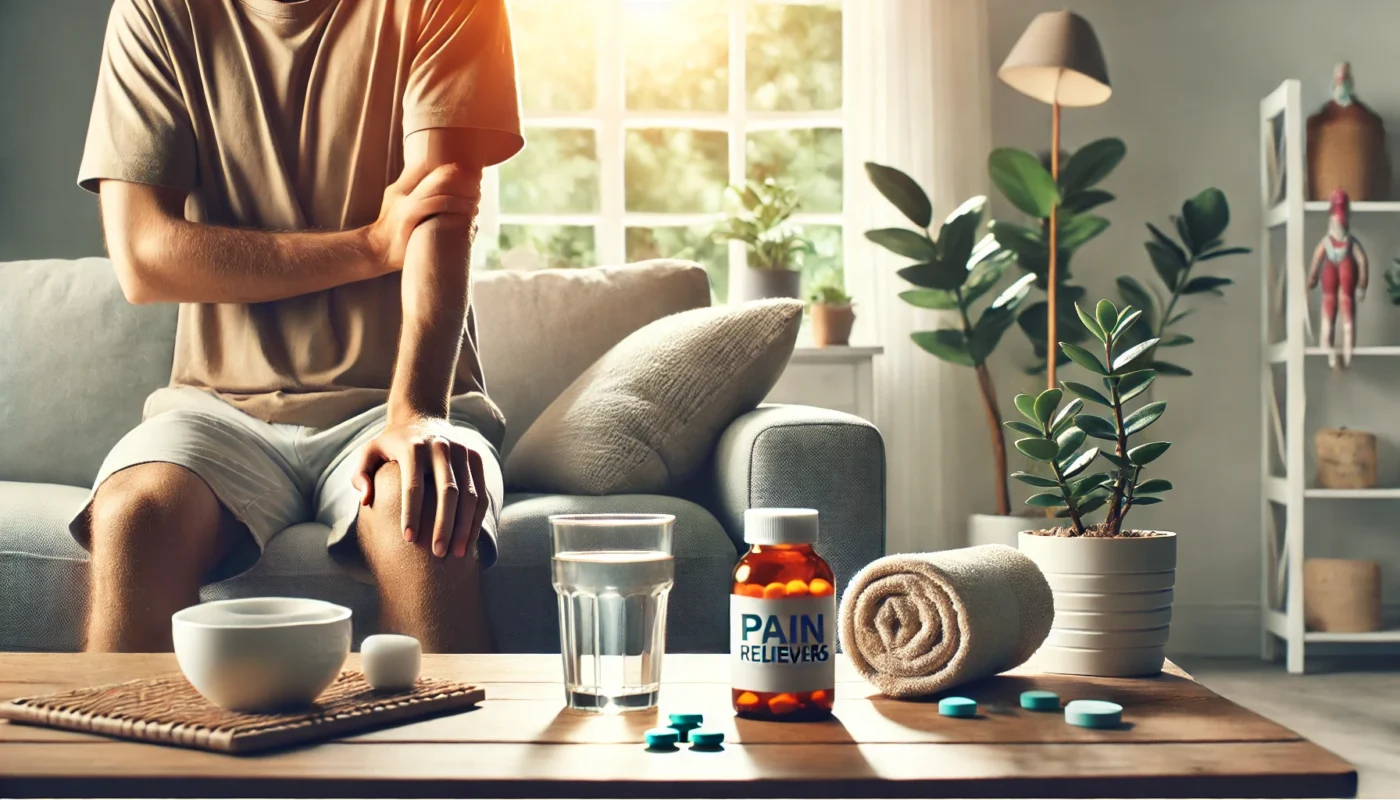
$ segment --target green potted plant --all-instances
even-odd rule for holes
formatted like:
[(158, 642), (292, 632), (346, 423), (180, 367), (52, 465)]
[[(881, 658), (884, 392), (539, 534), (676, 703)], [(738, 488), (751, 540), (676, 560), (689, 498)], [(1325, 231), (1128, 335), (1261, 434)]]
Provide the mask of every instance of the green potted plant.
[(749, 181), (742, 187), (728, 186), (726, 192), (730, 209), (712, 234), (716, 239), (743, 242), (748, 248), (747, 263), (731, 275), (730, 300), (734, 302), (780, 297), (801, 298), (800, 271), (804, 256), (814, 250), (811, 241), (804, 237), (802, 227), (790, 221), (800, 204), (798, 192), (794, 186), (768, 178), (761, 182)]
[[(1147, 402), (1129, 413), (1127, 403), (1143, 394), (1156, 377), (1149, 365), (1156, 337), (1125, 345), (1132, 328), (1141, 322), (1143, 311), (1102, 300), (1090, 315), (1076, 304), (1075, 310), (1085, 329), (1099, 344), (1100, 355), (1072, 343), (1059, 344), (1064, 355), (1100, 379), (1101, 387), (1070, 381), (1036, 395), (1020, 394), (1014, 404), (1025, 419), (1005, 422), (1006, 427), (1025, 436), (1014, 443), (1019, 452), (1045, 467), (1042, 474), (1015, 472), (1011, 476), (1041, 490), (1027, 499), (1026, 504), (1051, 510), (1067, 524), (1019, 533), (1019, 547), (1046, 575), (1054, 594), (1056, 615), (1051, 632), (1037, 656), (1037, 663), (1046, 671), (1097, 676), (1134, 676), (1160, 673), (1169, 632), (1176, 560), (1176, 533), (1130, 529), (1125, 523), (1132, 508), (1161, 502), (1161, 494), (1173, 488), (1167, 479), (1146, 477), (1143, 472), (1171, 446), (1165, 441), (1136, 442), (1137, 437), (1164, 414), (1166, 402)], [(1085, 402), (1101, 407), (1104, 416), (1084, 412)], [(1088, 516), (1102, 509), (1105, 516), (1097, 523)], [(1079, 396), (1062, 405), (1066, 389)], [(1104, 440), (1105, 446), (1085, 446), (1089, 439)]]
[(848, 345), (855, 318), (852, 299), (835, 276), (827, 275), (808, 291), (808, 308), (813, 342), (818, 347), (843, 346)]
[(997, 396), (986, 362), (1016, 318), (1017, 312), (1027, 298), (1034, 275), (1026, 275), (1001, 292), (977, 315), (974, 310), (981, 298), (993, 290), (1010, 265), (1011, 255), (991, 234), (978, 238), (987, 198), (976, 196), (949, 214), (936, 236), (932, 230), (932, 206), (926, 194), (911, 177), (892, 167), (867, 162), (866, 169), (872, 184), (918, 229), (890, 228), (868, 231), (866, 237), (887, 250), (917, 262), (898, 271), (899, 276), (916, 287), (900, 294), (902, 300), (916, 307), (956, 312), (956, 326), (910, 334), (915, 344), (936, 357), (953, 364), (969, 367), (974, 371), (991, 438), (998, 514), (992, 515), (974, 514), (968, 525), (971, 544), (994, 543), (1014, 544), (1016, 533), (1026, 527), (1025, 518), (1012, 516), (1007, 482), (1006, 449)]
[(1171, 329), (1197, 309), (1180, 307), (1187, 296), (1206, 294), (1223, 295), (1223, 289), (1234, 282), (1228, 277), (1196, 274), (1197, 266), (1220, 258), (1251, 253), (1250, 247), (1226, 246), (1223, 239), (1230, 221), (1229, 205), (1225, 194), (1217, 188), (1208, 188), (1183, 203), (1180, 215), (1171, 216), (1175, 237), (1150, 223), (1146, 225), (1152, 237), (1144, 244), (1162, 288), (1153, 290), (1129, 275), (1116, 279), (1123, 301), (1142, 312), (1140, 323), (1127, 332), (1124, 343), (1129, 346), (1150, 337), (1160, 340), (1147, 354), (1149, 366), (1160, 376), (1190, 376), (1191, 370), (1160, 358), (1161, 348), (1174, 348), (1192, 344), (1195, 338)]
[[(1030, 225), (997, 218), (989, 226), (1000, 244), (1012, 252), (1019, 267), (1035, 276), (1035, 286), (1045, 293), (1045, 299), (1024, 304), (1016, 322), (1033, 346), (1036, 361), (1025, 370), (1030, 374), (1047, 371), (1048, 386), (1056, 385), (1047, 359), (1053, 354), (1058, 365), (1067, 361), (1049, 341), (1083, 342), (1088, 334), (1079, 326), (1072, 309), (1085, 296), (1084, 288), (1071, 283), (1071, 259), (1078, 249), (1108, 229), (1109, 220), (1091, 212), (1116, 198), (1097, 186), (1115, 169), (1127, 152), (1122, 140), (1110, 137), (1090, 142), (1072, 154), (1060, 158), (1062, 165), (1057, 182), (1047, 165), (1048, 153), (1041, 157), (1017, 148), (997, 148), (988, 156), (989, 177), (1008, 203), (1034, 220)], [(1056, 209), (1056, 258), (1053, 271), (1049, 256), (1051, 208)], [(1053, 324), (1050, 313), (1051, 287), (1055, 290)]]

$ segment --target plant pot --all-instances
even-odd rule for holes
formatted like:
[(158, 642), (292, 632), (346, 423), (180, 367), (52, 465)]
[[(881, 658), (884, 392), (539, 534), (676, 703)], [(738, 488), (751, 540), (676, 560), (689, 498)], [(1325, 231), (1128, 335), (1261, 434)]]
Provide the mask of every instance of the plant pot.
[(1035, 526), (1042, 521), (1022, 516), (1008, 516), (988, 514), (972, 514), (968, 520), (967, 546), (977, 546), (989, 544), (998, 544), (1014, 547), (1019, 547), (1019, 533)]
[(817, 347), (844, 346), (849, 344), (850, 335), (856, 317), (851, 304), (839, 305), (830, 305), (813, 303), (810, 307), (811, 330), (814, 343)]
[(731, 275), (730, 302), (736, 303), (773, 298), (800, 298), (800, 273), (794, 270), (776, 269), (755, 269), (744, 265)]
[(1152, 536), (1112, 538), (1040, 536), (1024, 531), (1018, 535), (1019, 549), (1040, 567), (1051, 587), (1055, 606), (1055, 619), (1049, 635), (1035, 657), (1035, 665), (1046, 672), (1107, 677), (1151, 676), (1161, 671), (1168, 639), (1176, 560), (1176, 533), (1159, 532)]

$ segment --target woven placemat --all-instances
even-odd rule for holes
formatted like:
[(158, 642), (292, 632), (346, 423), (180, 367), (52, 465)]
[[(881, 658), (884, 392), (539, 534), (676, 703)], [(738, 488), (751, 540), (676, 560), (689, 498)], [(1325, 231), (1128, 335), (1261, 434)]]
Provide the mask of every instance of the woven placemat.
[(394, 693), (378, 692), (371, 688), (360, 671), (343, 671), (314, 705), (302, 710), (278, 714), (250, 714), (225, 711), (206, 700), (181, 674), (15, 699), (0, 705), (0, 717), (14, 722), (78, 731), (150, 743), (194, 748), (226, 753), (244, 753), (316, 741), (373, 728), (403, 723), (440, 712), (474, 706), (485, 698), (484, 690), (474, 685), (421, 677), (411, 690)]

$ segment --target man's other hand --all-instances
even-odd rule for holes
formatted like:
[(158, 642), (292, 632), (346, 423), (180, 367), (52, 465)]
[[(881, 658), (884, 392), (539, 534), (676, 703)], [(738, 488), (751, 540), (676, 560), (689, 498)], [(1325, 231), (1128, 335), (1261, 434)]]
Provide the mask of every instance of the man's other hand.
[[(427, 544), (436, 557), (465, 557), (474, 543), (488, 508), (482, 457), (480, 453), (450, 438), (451, 428), (449, 421), (438, 417), (418, 416), (399, 422), (392, 422), (363, 449), (352, 483), (361, 492), (363, 506), (372, 502), (375, 472), (387, 462), (398, 462), (401, 478), (401, 526), (405, 541)], [(421, 519), (425, 493), (434, 490), (436, 498), (436, 519)]]
[(441, 164), (424, 175), (407, 171), (394, 183), (386, 187), (378, 219), (366, 229), (371, 249), (388, 273), (402, 269), (409, 238), (416, 227), (430, 218), (442, 214), (461, 214), (474, 217), (480, 201), (480, 182), (457, 164)]

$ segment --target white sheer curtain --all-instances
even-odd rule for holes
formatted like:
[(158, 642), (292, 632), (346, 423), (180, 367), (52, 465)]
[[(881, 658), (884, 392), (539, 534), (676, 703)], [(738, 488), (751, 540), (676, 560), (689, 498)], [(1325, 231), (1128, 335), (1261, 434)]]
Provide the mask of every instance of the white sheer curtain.
[[(990, 146), (990, 75), (984, 0), (865, 0), (848, 4), (847, 159), (848, 209), (857, 230), (908, 224), (870, 185), (862, 165), (870, 160), (903, 169), (921, 183), (933, 201), (935, 224), (970, 195), (987, 193), (985, 162)], [(895, 274), (903, 261), (852, 235), (846, 249), (848, 283), (862, 312), (860, 336), (885, 346), (875, 368), (877, 418), (886, 439), (889, 490), (888, 547), (891, 552), (939, 549), (964, 545), (967, 514), (990, 509), (990, 466), (983, 420), (976, 406), (972, 376), (965, 368), (945, 364), (913, 345), (908, 334), (939, 325), (938, 313), (910, 307), (897, 297), (908, 286)]]

